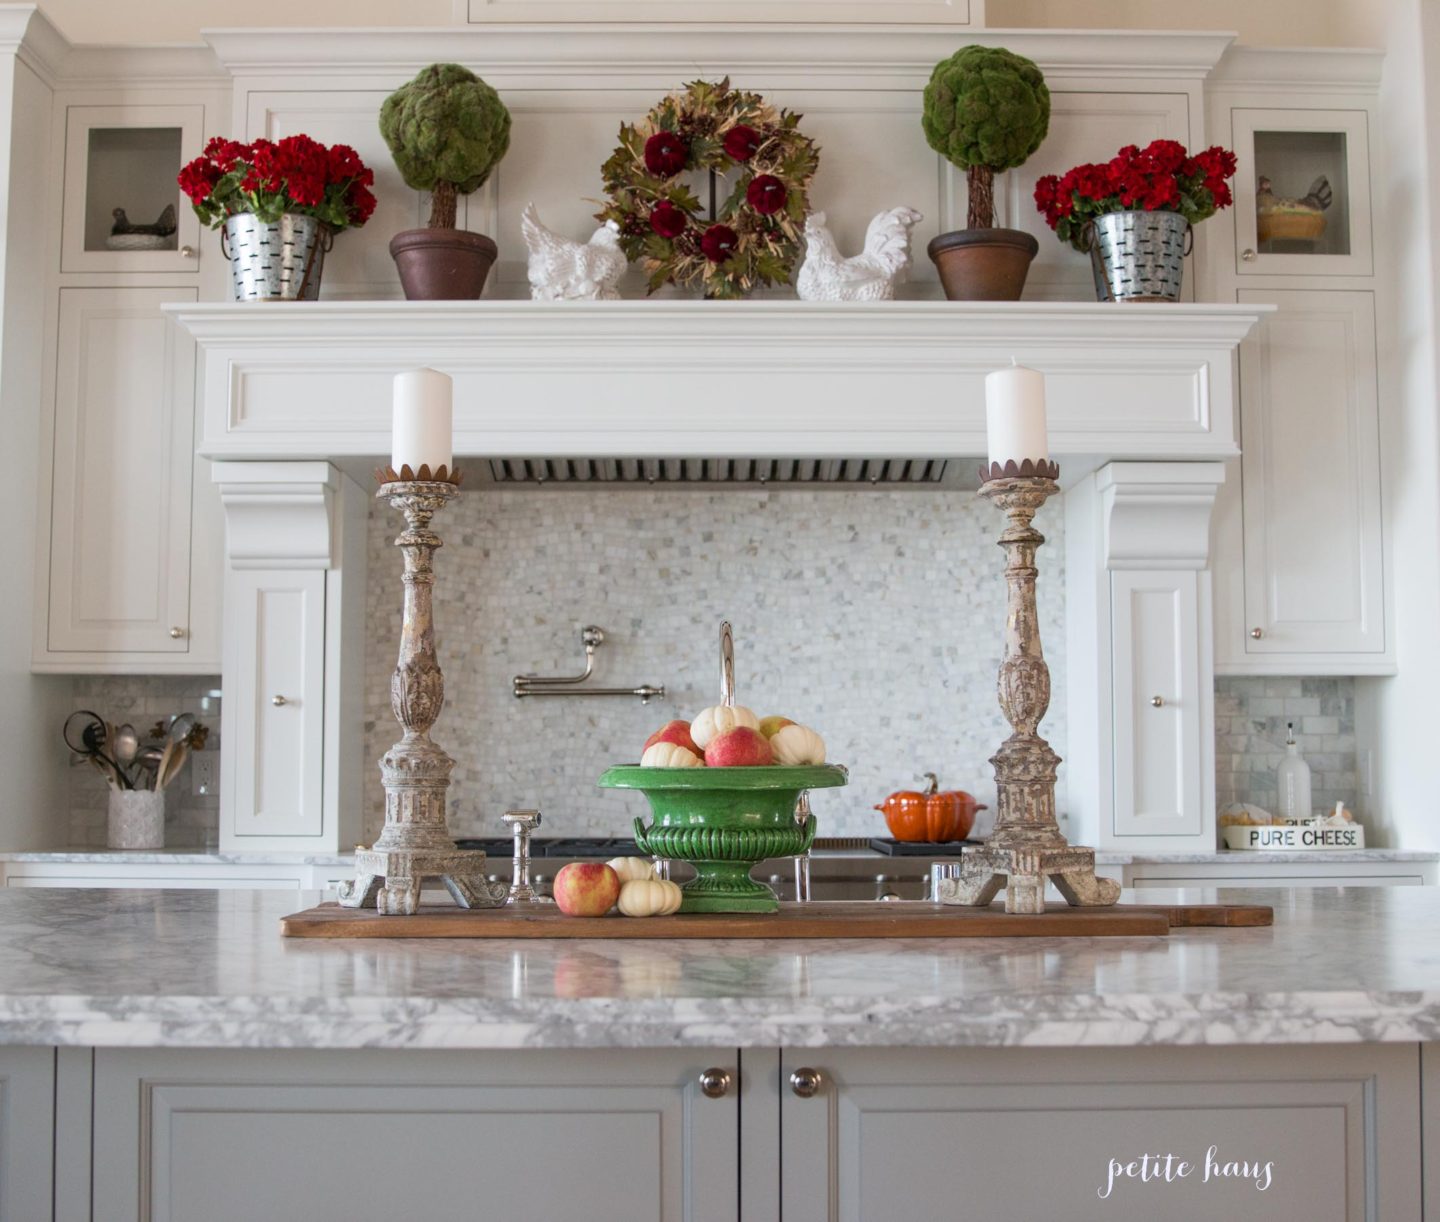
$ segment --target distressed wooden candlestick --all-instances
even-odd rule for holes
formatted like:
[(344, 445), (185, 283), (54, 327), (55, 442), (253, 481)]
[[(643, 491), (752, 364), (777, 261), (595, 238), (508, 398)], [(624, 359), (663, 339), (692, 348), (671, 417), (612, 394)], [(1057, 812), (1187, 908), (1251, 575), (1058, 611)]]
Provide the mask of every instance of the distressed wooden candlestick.
[(457, 849), (446, 824), (446, 798), (453, 761), (428, 735), (444, 704), (444, 679), (435, 651), (432, 602), (434, 552), (443, 543), (430, 527), (431, 518), (458, 493), (458, 478), (448, 480), (439, 480), (386, 480), (376, 494), (404, 513), (409, 526), (395, 539), (404, 556), (404, 613), (398, 664), (391, 678), (391, 707), (405, 734), (380, 760), (387, 807), (383, 831), (371, 848), (356, 850), (356, 880), (341, 886), (340, 904), (354, 908), (373, 906), (382, 914), (412, 915), (418, 908), (423, 879), (438, 877), (460, 907), (494, 907), (504, 903), (507, 887), (486, 882), (484, 851)]
[(1006, 514), (1009, 522), (998, 543), (1006, 550), (1007, 614), (1005, 652), (997, 680), (999, 702), (1013, 732), (992, 759), (997, 782), (998, 812), (994, 833), (983, 846), (963, 849), (959, 877), (940, 881), (936, 898), (945, 904), (987, 907), (1004, 884), (1006, 913), (1043, 913), (1047, 876), (1071, 906), (1109, 906), (1119, 899), (1120, 887), (1115, 881), (1095, 877), (1093, 849), (1069, 846), (1055, 819), (1055, 782), (1060, 758), (1036, 732), (1050, 702), (1050, 674), (1041, 647), (1036, 598), (1036, 550), (1046, 540), (1032, 525), (1034, 516), (1047, 499), (1058, 491), (1058, 467), (1043, 462), (1033, 475), (1002, 475), (998, 467), (984, 469), (980, 494), (994, 501)]

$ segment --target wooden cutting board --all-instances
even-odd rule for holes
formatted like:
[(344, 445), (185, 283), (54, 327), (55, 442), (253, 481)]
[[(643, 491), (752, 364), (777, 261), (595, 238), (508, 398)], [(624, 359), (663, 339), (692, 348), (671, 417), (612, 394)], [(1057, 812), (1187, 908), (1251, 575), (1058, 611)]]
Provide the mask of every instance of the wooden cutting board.
[(1164, 936), (1173, 928), (1270, 926), (1274, 910), (1264, 906), (1202, 905), (1175, 906), (1123, 905), (1107, 908), (1075, 908), (1053, 904), (1042, 915), (1009, 915), (998, 905), (983, 910), (926, 903), (880, 903), (868, 902), (783, 903), (774, 914), (682, 914), (641, 920), (614, 915), (598, 918), (570, 918), (553, 909), (541, 912), (506, 909), (463, 910), (452, 906), (424, 907), (413, 916), (381, 916), (374, 909), (359, 910), (328, 903), (281, 919), (281, 933), (288, 937), (343, 939), (396, 938), (550, 939), (792, 939)]

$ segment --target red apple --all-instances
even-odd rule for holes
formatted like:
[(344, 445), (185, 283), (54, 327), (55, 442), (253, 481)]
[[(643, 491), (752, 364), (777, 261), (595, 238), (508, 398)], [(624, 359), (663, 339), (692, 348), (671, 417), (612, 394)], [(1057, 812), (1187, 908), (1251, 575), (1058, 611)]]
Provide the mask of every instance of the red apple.
[(711, 767), (766, 766), (773, 763), (773, 753), (769, 740), (757, 730), (739, 726), (717, 736), (710, 741), (705, 753), (705, 764)]
[(559, 911), (568, 916), (603, 916), (613, 907), (618, 899), (621, 885), (618, 875), (608, 864), (600, 862), (573, 862), (563, 867), (556, 875), (553, 884), (553, 896)]
[(642, 753), (655, 744), (663, 742), (676, 744), (683, 747), (698, 757), (703, 754), (691, 737), (690, 722), (677, 719), (668, 722), (646, 740), (642, 749)]

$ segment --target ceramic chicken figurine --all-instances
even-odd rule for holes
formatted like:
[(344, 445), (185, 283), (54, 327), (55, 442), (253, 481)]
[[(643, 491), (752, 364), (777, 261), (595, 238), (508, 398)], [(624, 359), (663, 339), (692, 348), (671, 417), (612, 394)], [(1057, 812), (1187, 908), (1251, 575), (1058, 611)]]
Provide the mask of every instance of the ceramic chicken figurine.
[(1324, 233), (1327, 221), (1323, 214), (1333, 203), (1333, 190), (1323, 174), (1312, 182), (1306, 195), (1300, 199), (1276, 197), (1270, 178), (1262, 175), (1257, 180), (1256, 204), (1257, 236), (1261, 242), (1277, 239), (1312, 241)]
[(113, 223), (111, 235), (133, 235), (168, 236), (176, 232), (177, 226), (176, 210), (174, 205), (167, 205), (154, 224), (134, 224), (129, 221), (125, 209), (118, 207), (112, 210)]
[(540, 223), (534, 204), (530, 202), (522, 212), (522, 233), (529, 252), (528, 269), (532, 300), (617, 300), (620, 296), (617, 285), (627, 266), (627, 259), (619, 244), (617, 226), (611, 221), (597, 229), (586, 244), (561, 237)]
[(797, 277), (797, 294), (802, 300), (823, 301), (877, 301), (893, 299), (896, 284), (903, 276), (910, 263), (910, 232), (924, 217), (909, 207), (898, 207), (874, 216), (868, 226), (863, 253), (846, 259), (839, 254), (833, 237), (825, 226), (826, 217), (823, 212), (812, 213), (806, 218), (805, 231), (807, 253)]

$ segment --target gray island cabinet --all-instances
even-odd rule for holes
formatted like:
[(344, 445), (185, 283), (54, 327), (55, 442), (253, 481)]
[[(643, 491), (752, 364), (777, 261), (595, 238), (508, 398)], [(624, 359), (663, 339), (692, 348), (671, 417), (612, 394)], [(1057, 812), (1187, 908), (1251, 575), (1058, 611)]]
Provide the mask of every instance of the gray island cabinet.
[(294, 941), (279, 938), (277, 920), (295, 901), (263, 892), (0, 892), (0, 1220), (22, 1222), (233, 1222), (465, 1216), (754, 1222), (955, 1218), (1398, 1222), (1423, 1218), (1422, 1185), (1440, 1182), (1440, 1051), (1431, 1051), (1440, 1029), (1440, 897), (1431, 888), (1232, 894), (1277, 905), (1273, 929), (1190, 931), (1162, 939), (755, 942)]

